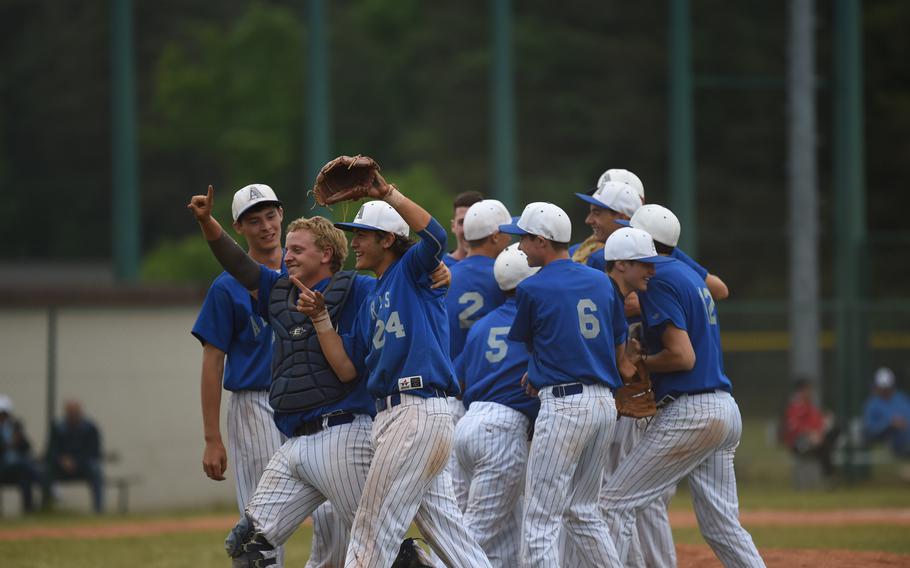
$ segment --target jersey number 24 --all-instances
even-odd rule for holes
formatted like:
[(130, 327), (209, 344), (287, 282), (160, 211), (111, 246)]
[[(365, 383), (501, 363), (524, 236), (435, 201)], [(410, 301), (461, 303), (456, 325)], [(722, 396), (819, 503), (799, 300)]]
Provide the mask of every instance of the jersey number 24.
[(398, 311), (392, 311), (385, 322), (381, 319), (377, 319), (373, 339), (373, 345), (375, 349), (380, 349), (384, 346), (386, 338), (386, 333), (393, 333), (397, 339), (404, 338), (406, 334), (403, 324), (401, 323)]

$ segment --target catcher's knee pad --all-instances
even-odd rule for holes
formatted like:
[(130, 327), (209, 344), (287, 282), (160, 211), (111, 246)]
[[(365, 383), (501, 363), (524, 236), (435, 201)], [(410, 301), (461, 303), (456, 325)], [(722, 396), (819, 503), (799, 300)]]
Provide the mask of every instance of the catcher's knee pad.
[(246, 513), (225, 539), (225, 548), (232, 561), (232, 568), (262, 568), (277, 564), (277, 552), (272, 544), (267, 540), (263, 534), (256, 532), (252, 519)]

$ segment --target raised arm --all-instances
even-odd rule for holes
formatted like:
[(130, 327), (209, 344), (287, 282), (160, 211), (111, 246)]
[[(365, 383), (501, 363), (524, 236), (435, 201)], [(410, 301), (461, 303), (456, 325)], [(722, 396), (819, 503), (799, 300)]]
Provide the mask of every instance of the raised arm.
[(253, 260), (233, 239), (229, 237), (218, 222), (211, 214), (214, 200), (214, 191), (210, 184), (206, 195), (194, 195), (187, 207), (191, 209), (216, 259), (222, 267), (239, 281), (254, 297), (258, 295), (260, 270), (260, 265)]
[(729, 288), (721, 278), (713, 274), (709, 273), (705, 278), (705, 282), (707, 287), (711, 293), (712, 298), (717, 301), (726, 300), (729, 296)]

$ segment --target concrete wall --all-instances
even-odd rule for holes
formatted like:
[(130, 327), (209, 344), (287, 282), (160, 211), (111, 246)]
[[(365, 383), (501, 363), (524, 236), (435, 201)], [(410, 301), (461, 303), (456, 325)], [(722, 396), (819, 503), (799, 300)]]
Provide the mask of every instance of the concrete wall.
[[(201, 346), (189, 333), (199, 305), (152, 306), (148, 307), (58, 307), (57, 399), (56, 412), (59, 417), (63, 400), (72, 397), (82, 401), (86, 412), (101, 428), (104, 451), (119, 453), (120, 461), (107, 467), (110, 475), (133, 474), (143, 478), (130, 492), (131, 511), (153, 510), (235, 503), (232, 477), (222, 483), (206, 479), (201, 466), (203, 443), (199, 388)], [(0, 309), (0, 392), (10, 395), (15, 405), (14, 413), (23, 419), (34, 447), (43, 454), (46, 444), (47, 348), (48, 310), (41, 308), (18, 309), (6, 307)], [(88, 509), (88, 490), (78, 486), (63, 490), (63, 506)], [(18, 497), (8, 489), (4, 495), (5, 509), (18, 508)], [(114, 510), (116, 493), (108, 489), (108, 510)], [(222, 434), (227, 438), (224, 425), (226, 392), (222, 403)]]

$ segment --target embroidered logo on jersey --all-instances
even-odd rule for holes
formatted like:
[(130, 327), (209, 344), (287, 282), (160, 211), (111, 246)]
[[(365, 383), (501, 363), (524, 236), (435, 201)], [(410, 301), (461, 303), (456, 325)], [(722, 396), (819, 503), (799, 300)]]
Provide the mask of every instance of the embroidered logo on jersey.
[(258, 188), (254, 186), (254, 187), (250, 188), (249, 196), (249, 200), (251, 201), (255, 199), (261, 199), (264, 197), (262, 193), (258, 190)]
[(410, 377), (402, 377), (398, 379), (398, 390), (401, 392), (409, 390), (414, 390), (423, 388), (422, 381), (422, 376), (412, 376)]
[(302, 337), (304, 332), (304, 328), (301, 326), (300, 326), (293, 328), (289, 333), (291, 338), (298, 339)]

